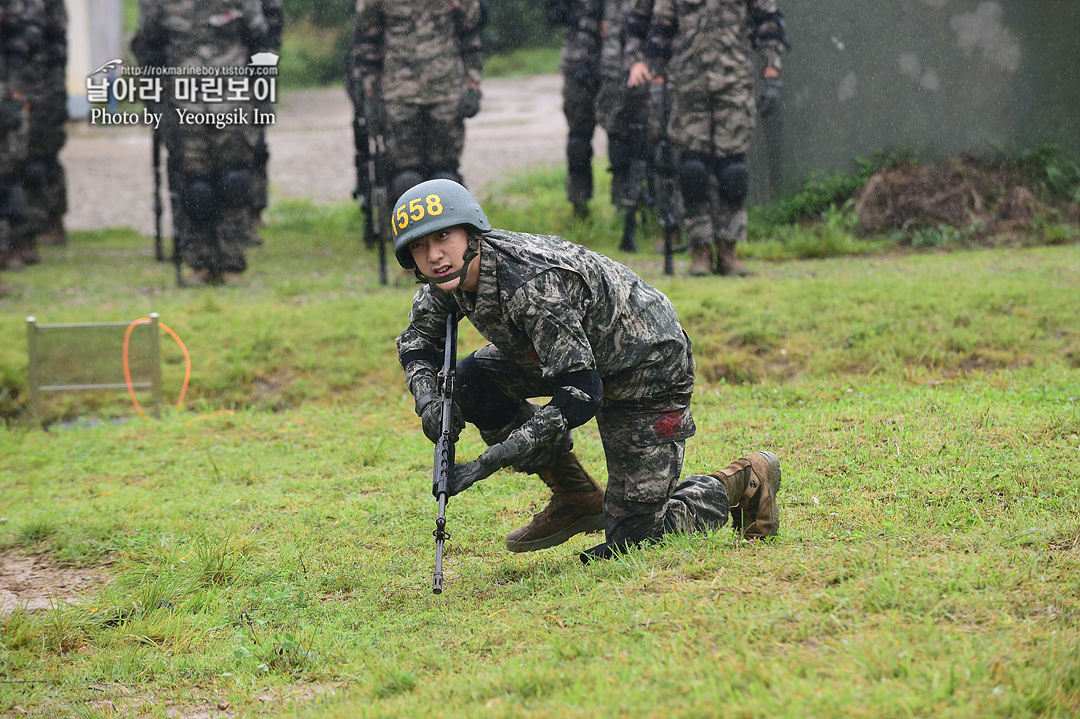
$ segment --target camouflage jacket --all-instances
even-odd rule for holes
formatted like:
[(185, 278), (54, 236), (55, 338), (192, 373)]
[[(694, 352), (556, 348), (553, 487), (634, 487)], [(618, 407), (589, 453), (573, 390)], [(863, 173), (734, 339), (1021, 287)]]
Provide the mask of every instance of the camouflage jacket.
[(29, 110), (24, 96), (17, 92), (13, 70), (26, 63), (28, 51), (27, 38), (38, 30), (32, 23), (35, 16), (26, 12), (26, 3), (22, 0), (0, 0), (0, 175), (8, 175), (14, 172), (27, 157), (29, 150), (28, 142)]
[(630, 65), (630, 57), (625, 53), (626, 33), (626, 20), (636, 0), (604, 0), (603, 34), (601, 52), (601, 63), (602, 73), (605, 78), (618, 79), (624, 86)]
[[(13, 173), (28, 156), (28, 106), (24, 99), (13, 87), (9, 68), (25, 60), (25, 50), (19, 41), (25, 29), (25, 17), (22, 0), (0, 0), (0, 176)], [(0, 237), (0, 245), (7, 238)]]
[(418, 376), (428, 380), (437, 372), (442, 356), (446, 318), (451, 309), (468, 318), (481, 334), (512, 360), (524, 366), (538, 366), (543, 376), (552, 379), (569, 372), (596, 369), (603, 381), (604, 404), (617, 403), (628, 411), (687, 405), (693, 386), (693, 367), (688, 339), (668, 298), (624, 266), (596, 252), (558, 237), (492, 230), (481, 241), (479, 289), (476, 293), (447, 292), (427, 284), (415, 294), (409, 326), (396, 341), (411, 390)]
[(67, 16), (63, 0), (3, 0), (0, 11), (4, 16), (5, 51), (9, 54), (7, 61), (7, 77), (11, 89), (30, 99), (54, 93), (65, 94), (65, 71), (67, 59)]
[(140, 24), (132, 45), (138, 60), (145, 65), (163, 65), (171, 67), (210, 67), (247, 66), (252, 54), (269, 48), (269, 28), (260, 0), (139, 0)]
[(786, 46), (782, 16), (775, 0), (636, 0), (627, 23), (627, 51), (633, 61), (646, 60), (654, 74), (665, 76), (680, 91), (721, 92), (731, 87), (744, 86), (753, 79), (752, 51), (760, 52), (765, 65), (780, 69), (780, 53)]
[(378, 88), (380, 96), (385, 100), (419, 104), (453, 103), (459, 100), (468, 84), (480, 84), (483, 61), (482, 31), (484, 17), (480, 0), (357, 0), (355, 46), (352, 53), (351, 84), (359, 83)]
[(578, 0), (574, 23), (566, 29), (561, 55), (560, 71), (565, 74), (571, 72), (575, 64), (583, 62), (590, 63), (598, 69), (600, 63), (602, 38), (601, 33), (604, 16), (605, 0)]

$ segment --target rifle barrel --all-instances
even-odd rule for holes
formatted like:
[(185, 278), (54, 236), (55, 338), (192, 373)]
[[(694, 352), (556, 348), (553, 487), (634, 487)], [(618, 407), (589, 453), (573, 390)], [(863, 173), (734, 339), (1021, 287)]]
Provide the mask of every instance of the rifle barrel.
[(433, 581), (433, 594), (441, 594), (443, 581), (443, 553), (445, 540), (451, 536), (446, 531), (445, 511), (449, 495), (449, 484), (455, 461), (455, 447), (453, 433), (453, 395), (455, 388), (457, 333), (457, 315), (452, 310), (447, 317), (443, 367), (440, 373), (440, 389), (443, 404), (442, 411), (441, 433), (435, 447), (433, 477), (434, 488), (438, 503), (438, 513), (436, 519), (436, 528), (433, 534), (436, 544), (436, 554)]

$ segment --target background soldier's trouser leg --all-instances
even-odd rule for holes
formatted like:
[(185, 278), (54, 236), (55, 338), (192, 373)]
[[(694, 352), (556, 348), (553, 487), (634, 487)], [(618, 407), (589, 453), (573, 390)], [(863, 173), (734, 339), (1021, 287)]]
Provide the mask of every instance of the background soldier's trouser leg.
[[(526, 422), (536, 410), (536, 406), (527, 401), (525, 397), (550, 396), (554, 389), (553, 382), (542, 377), (538, 365), (534, 368), (524, 367), (512, 361), (492, 345), (487, 345), (469, 355), (458, 363), (457, 371), (461, 387), (455, 398), (465, 419), (476, 426), (488, 446), (504, 441), (512, 431)], [(533, 473), (554, 466), (573, 446), (572, 434), (568, 431), (550, 446), (538, 447), (516, 461), (513, 467), (519, 471)]]
[(413, 186), (428, 179), (426, 163), (425, 136), (423, 125), (428, 121), (423, 108), (417, 105), (391, 101), (387, 101), (382, 108), (385, 114), (384, 135), (388, 175), (388, 194), (387, 201), (391, 206), (400, 195)]
[(569, 130), (567, 145), (567, 199), (576, 205), (587, 203), (593, 195), (592, 154), (592, 139), (596, 123), (596, 112), (595, 108), (596, 90), (565, 76), (562, 90), (565, 115)]
[(459, 172), (460, 158), (463, 151), (465, 138), (465, 124), (460, 114), (458, 102), (435, 105), (428, 108), (428, 121), (424, 123), (426, 156), (425, 164), (428, 169), (428, 179), (449, 179), (462, 184), (464, 180)]

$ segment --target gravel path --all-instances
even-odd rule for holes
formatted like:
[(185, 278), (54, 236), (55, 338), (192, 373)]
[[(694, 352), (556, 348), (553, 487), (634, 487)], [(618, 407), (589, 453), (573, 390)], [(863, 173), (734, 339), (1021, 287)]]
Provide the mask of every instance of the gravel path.
[[(82, 230), (127, 226), (148, 234), (153, 230), (153, 184), (150, 131), (144, 126), (92, 126), (83, 121), (69, 124), (69, 137), (61, 156), (68, 177), (69, 211), (65, 221), (69, 229)], [(351, 120), (352, 106), (342, 88), (286, 91), (276, 104), (276, 124), (269, 128), (271, 201), (282, 198), (306, 198), (323, 205), (348, 201), (355, 182)], [(478, 191), (503, 173), (536, 164), (563, 163), (567, 129), (561, 106), (561, 77), (555, 74), (519, 79), (492, 79), (485, 82), (482, 112), (467, 122), (466, 144), (461, 170), (470, 188)], [(596, 147), (605, 147), (600, 131)]]

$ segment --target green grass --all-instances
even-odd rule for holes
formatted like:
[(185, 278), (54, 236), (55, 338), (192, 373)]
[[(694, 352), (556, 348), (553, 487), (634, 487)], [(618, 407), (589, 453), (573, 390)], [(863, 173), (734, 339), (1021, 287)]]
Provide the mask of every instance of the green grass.
[[(43, 248), (44, 264), (3, 276), (13, 292), (0, 300), (0, 395), (8, 425), (0, 433), (0, 553), (35, 553), (107, 573), (113, 580), (98, 594), (44, 611), (0, 616), (0, 712), (55, 717), (214, 715), (219, 705), (242, 717), (800, 717), (1073, 717), (1080, 711), (1080, 369), (1080, 256), (1076, 244), (950, 252), (897, 250), (882, 240), (862, 256), (834, 243), (846, 231), (841, 211), (795, 253), (782, 238), (746, 246), (756, 275), (745, 280), (695, 279), (663, 275), (651, 225), (636, 256), (617, 252), (619, 221), (599, 199), (585, 223), (571, 219), (558, 172), (538, 171), (488, 189), (483, 201), (495, 225), (565, 234), (626, 262), (672, 297), (694, 342), (698, 371), (694, 408), (699, 433), (687, 443), (686, 473), (709, 471), (755, 449), (770, 448), (782, 458), (781, 537), (761, 545), (739, 545), (729, 531), (673, 538), (612, 563), (583, 567), (574, 555), (600, 536), (578, 537), (560, 548), (520, 556), (503, 551), (504, 536), (544, 506), (545, 491), (537, 479), (504, 471), (450, 502), (445, 594), (430, 594), (435, 508), (429, 494), (431, 453), (401, 379), (392, 340), (405, 324), (415, 284), (398, 272), (381, 288), (354, 208), (279, 203), (241, 281), (219, 288), (175, 289), (169, 267), (153, 262), (150, 240), (128, 231), (74, 232), (67, 248)], [(136, 319), (154, 311), (183, 338), (193, 356), (193, 381), (185, 407), (155, 420), (136, 419), (123, 392), (65, 397), (48, 402), (49, 432), (25, 427), (26, 315), (49, 321)], [(578, 431), (577, 451), (600, 481), (607, 479), (595, 424)], [(164, 334), (166, 395), (175, 398), (183, 373), (182, 356)], [(471, 427), (458, 445), (461, 458), (475, 457), (483, 443)], [(482, 343), (473, 329), (462, 327), (463, 352)], [(80, 416), (123, 418), (114, 423), (55, 422)]]

